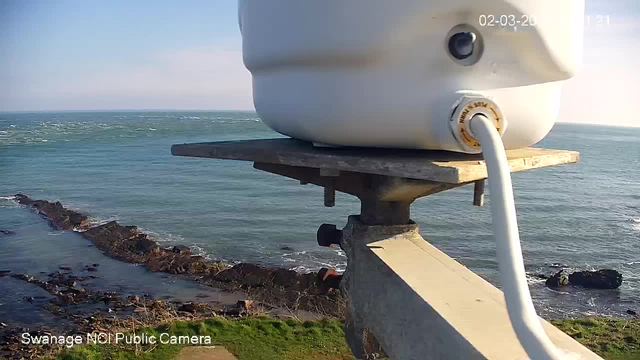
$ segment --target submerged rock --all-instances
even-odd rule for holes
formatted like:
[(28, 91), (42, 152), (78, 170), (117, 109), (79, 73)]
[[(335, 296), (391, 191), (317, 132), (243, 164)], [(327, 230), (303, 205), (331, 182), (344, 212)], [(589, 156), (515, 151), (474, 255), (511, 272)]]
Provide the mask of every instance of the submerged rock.
[(0, 235), (13, 235), (16, 233), (13, 231), (4, 229), (0, 229)]
[(89, 227), (88, 217), (72, 210), (67, 209), (59, 202), (55, 202), (55, 203), (43, 200), (34, 200), (23, 194), (15, 194), (15, 199), (21, 204), (30, 206), (34, 208), (42, 215), (46, 216), (55, 227), (63, 230), (84, 229)]
[(565, 270), (561, 270), (546, 280), (545, 284), (550, 287), (554, 287), (555, 288), (569, 285), (569, 273)]
[(616, 270), (608, 269), (602, 269), (597, 271), (581, 271), (572, 273), (569, 277), (569, 282), (573, 285), (581, 286), (586, 288), (603, 289), (616, 289), (622, 284), (623, 278), (622, 274)]

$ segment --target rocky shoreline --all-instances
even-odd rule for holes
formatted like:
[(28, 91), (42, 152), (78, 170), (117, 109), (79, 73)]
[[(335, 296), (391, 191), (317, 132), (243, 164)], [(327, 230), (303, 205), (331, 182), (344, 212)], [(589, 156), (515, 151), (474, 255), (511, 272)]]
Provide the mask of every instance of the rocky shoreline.
[[(129, 330), (143, 326), (154, 326), (178, 320), (195, 320), (218, 316), (234, 317), (264, 313), (276, 309), (283, 309), (291, 315), (303, 310), (321, 317), (345, 318), (346, 301), (339, 288), (342, 276), (329, 269), (323, 269), (318, 272), (303, 273), (281, 268), (271, 268), (249, 263), (231, 265), (206, 259), (192, 253), (191, 248), (183, 245), (164, 247), (134, 226), (125, 226), (113, 221), (93, 226), (87, 215), (67, 208), (59, 202), (32, 199), (20, 193), (13, 198), (19, 203), (34, 209), (56, 229), (74, 231), (109, 257), (123, 262), (142, 265), (150, 271), (171, 274), (215, 288), (235, 293), (242, 292), (242, 299), (231, 306), (214, 303), (164, 301), (145, 293), (126, 296), (110, 291), (102, 291), (85, 287), (82, 283), (100, 274), (100, 264), (85, 264), (77, 276), (68, 265), (61, 265), (51, 273), (32, 274), (14, 273), (9, 269), (0, 269), (0, 277), (7, 277), (39, 287), (52, 296), (40, 307), (49, 313), (74, 325), (68, 334)], [(536, 274), (531, 275), (544, 280), (548, 287), (576, 286), (601, 289), (616, 289), (622, 282), (622, 275), (614, 270), (567, 272), (564, 265), (553, 266), (561, 270), (554, 275)], [(19, 340), (20, 334), (28, 332), (32, 335), (50, 334), (53, 330), (42, 327), (33, 329), (17, 327), (0, 322), (0, 357), (10, 359), (35, 358), (60, 350), (54, 346), (23, 346)], [(42, 302), (27, 295), (23, 300), (37, 305)], [(0, 236), (12, 236), (13, 231), (0, 229)], [(635, 316), (635, 311), (628, 310), (627, 314)]]
[(341, 276), (327, 268), (315, 273), (299, 273), (292, 270), (270, 268), (248, 263), (242, 263), (232, 266), (219, 262), (208, 260), (201, 256), (193, 255), (190, 248), (182, 245), (164, 248), (134, 226), (124, 226), (115, 221), (92, 227), (88, 220), (88, 216), (66, 208), (59, 202), (51, 202), (44, 200), (34, 200), (23, 194), (18, 194), (14, 197), (19, 203), (34, 208), (56, 228), (63, 230), (77, 230), (81, 236), (90, 241), (108, 256), (121, 261), (144, 265), (149, 271), (183, 275), (202, 283), (224, 290), (245, 292), (252, 298), (273, 307), (282, 307), (294, 310), (303, 310), (339, 318), (344, 317), (345, 303), (339, 289)]
[[(324, 269), (318, 272), (304, 273), (278, 268), (271, 268), (248, 263), (241, 263), (232, 266), (194, 255), (189, 247), (183, 245), (163, 247), (134, 226), (124, 226), (114, 221), (92, 227), (87, 215), (66, 208), (59, 202), (32, 199), (24, 194), (16, 194), (15, 199), (18, 203), (33, 208), (47, 220), (55, 229), (76, 231), (106, 255), (117, 260), (145, 266), (149, 271), (172, 274), (225, 291), (245, 294), (245, 299), (230, 307), (219, 304), (187, 302), (170, 302), (154, 299), (148, 293), (124, 297), (112, 291), (89, 290), (79, 284), (99, 273), (99, 264), (88, 264), (81, 275), (74, 275), (70, 267), (62, 265), (44, 278), (22, 273), (14, 273), (9, 269), (0, 269), (0, 277), (7, 277), (34, 285), (46, 291), (52, 298), (40, 307), (59, 318), (70, 321), (76, 327), (69, 333), (83, 333), (108, 330), (113, 331), (135, 327), (156, 325), (175, 320), (190, 320), (215, 316), (239, 316), (264, 313), (278, 308), (294, 316), (302, 310), (320, 317), (344, 318), (345, 300), (339, 289), (341, 276), (332, 270)], [(30, 329), (13, 327), (9, 324), (0, 323), (0, 356), (7, 359), (36, 358), (49, 352), (59, 350), (52, 346), (24, 347), (17, 336), (27, 331), (35, 335), (52, 331), (47, 328)], [(34, 298), (28, 295), (23, 301), (33, 302)]]

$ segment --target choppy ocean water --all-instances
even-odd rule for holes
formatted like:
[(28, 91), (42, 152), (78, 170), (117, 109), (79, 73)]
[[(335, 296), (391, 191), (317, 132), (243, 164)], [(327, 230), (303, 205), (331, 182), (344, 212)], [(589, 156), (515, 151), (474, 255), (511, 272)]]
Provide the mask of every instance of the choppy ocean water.
[[(89, 214), (98, 222), (116, 219), (122, 223), (137, 225), (163, 243), (193, 245), (208, 257), (232, 262), (243, 261), (302, 269), (315, 269), (328, 266), (343, 270), (347, 261), (341, 251), (317, 247), (314, 234), (321, 223), (345, 224), (348, 215), (360, 212), (357, 199), (338, 193), (336, 208), (322, 207), (322, 189), (255, 170), (248, 162), (171, 157), (170, 146), (176, 143), (278, 137), (251, 112), (74, 112), (69, 113), (0, 113), (0, 228), (12, 230), (18, 234), (0, 238), (0, 268), (26, 272), (35, 266), (40, 272), (53, 270), (66, 259), (96, 255), (68, 237), (74, 234), (60, 234), (47, 228), (30, 210), (17, 206), (8, 196), (21, 192), (40, 199), (59, 200), (68, 206)], [(536, 306), (542, 314), (554, 317), (582, 314), (622, 314), (628, 309), (638, 309), (640, 298), (640, 129), (598, 126), (559, 124), (539, 146), (580, 151), (582, 160), (577, 164), (514, 174), (513, 179), (526, 267), (532, 273), (552, 273), (551, 264), (560, 263), (577, 269), (614, 268), (624, 273), (625, 281), (621, 289), (602, 291), (575, 289), (556, 291), (546, 288), (542, 282), (531, 279), (530, 283)], [(411, 217), (420, 225), (422, 235), (439, 248), (497, 285), (498, 275), (488, 207), (476, 208), (471, 205), (472, 187), (465, 187), (417, 200)], [(0, 287), (14, 286), (2, 281)]]

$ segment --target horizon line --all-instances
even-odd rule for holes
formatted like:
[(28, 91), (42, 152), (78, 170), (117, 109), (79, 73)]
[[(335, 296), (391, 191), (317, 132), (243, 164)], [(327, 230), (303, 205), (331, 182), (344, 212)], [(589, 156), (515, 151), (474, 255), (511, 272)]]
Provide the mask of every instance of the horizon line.
[[(93, 109), (89, 110), (85, 109), (79, 110), (71, 110), (67, 109), (65, 110), (0, 110), (0, 114), (27, 114), (50, 113), (95, 113), (118, 112), (249, 112), (256, 113), (256, 109)], [(614, 124), (602, 123), (580, 122), (564, 120), (554, 122), (561, 124), (568, 124), (587, 125), (632, 128), (640, 128), (640, 124), (636, 125), (630, 124)]]

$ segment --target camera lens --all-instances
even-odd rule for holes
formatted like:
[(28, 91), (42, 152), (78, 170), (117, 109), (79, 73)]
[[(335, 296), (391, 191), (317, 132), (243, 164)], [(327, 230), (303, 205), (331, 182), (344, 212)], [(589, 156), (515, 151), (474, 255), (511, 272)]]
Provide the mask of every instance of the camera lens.
[(471, 32), (459, 32), (450, 37), (448, 45), (449, 51), (453, 57), (459, 60), (463, 60), (469, 58), (474, 52), (475, 44), (477, 37), (475, 33)]

